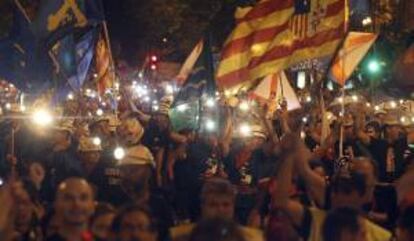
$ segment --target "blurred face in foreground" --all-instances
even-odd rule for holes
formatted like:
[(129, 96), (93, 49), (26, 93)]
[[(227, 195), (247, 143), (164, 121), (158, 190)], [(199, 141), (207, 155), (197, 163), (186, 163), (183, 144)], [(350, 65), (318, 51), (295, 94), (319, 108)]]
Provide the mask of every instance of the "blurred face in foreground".
[(147, 214), (141, 211), (135, 211), (130, 213), (129, 213), (124, 216), (121, 222), (119, 237), (119, 241), (153, 241), (157, 240), (157, 233), (155, 232), (150, 219)]
[(366, 241), (366, 234), (365, 223), (363, 219), (361, 218), (360, 217), (358, 221), (359, 223), (359, 229), (356, 233), (349, 230), (344, 229), (341, 233), (339, 238), (338, 241)]
[(91, 230), (94, 236), (100, 239), (101, 240), (106, 240), (108, 239), (111, 226), (113, 220), (115, 215), (114, 213), (107, 213), (96, 218), (91, 225)]
[(16, 209), (15, 226), (17, 230), (18, 231), (22, 232), (26, 232), (29, 227), (32, 220), (32, 218), (34, 214), (34, 205), (31, 200), (28, 193), (23, 189), (18, 189), (19, 193), (16, 198)]
[(75, 226), (86, 226), (90, 218), (94, 211), (94, 203), (93, 192), (90, 186), (86, 180), (78, 178), (70, 178), (61, 183), (58, 190), (55, 203), (55, 209), (58, 215), (62, 216), (62, 224), (66, 225)]
[(228, 219), (233, 219), (234, 215), (234, 198), (230, 196), (221, 194), (211, 194), (206, 196), (205, 200), (203, 201), (202, 210), (202, 214), (203, 218), (216, 218), (216, 217)]

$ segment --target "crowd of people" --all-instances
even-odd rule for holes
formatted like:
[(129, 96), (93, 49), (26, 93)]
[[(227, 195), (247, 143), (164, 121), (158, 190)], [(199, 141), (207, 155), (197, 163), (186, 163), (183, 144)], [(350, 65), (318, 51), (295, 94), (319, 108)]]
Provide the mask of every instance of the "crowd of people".
[[(11, 241), (64, 241), (144, 241), (187, 240), (194, 241), (221, 240), (225, 241), (276, 240), (343, 241), (351, 240), (378, 241), (398, 240), (403, 241), (414, 240), (414, 185), (413, 155), (410, 151), (410, 144), (414, 142), (413, 126), (403, 126), (395, 113), (384, 111), (369, 112), (361, 107), (351, 109), (338, 119), (331, 118), (327, 131), (323, 129), (323, 115), (319, 110), (311, 114), (305, 124), (300, 117), (290, 115), (284, 104), (271, 119), (262, 110), (246, 135), (237, 135), (236, 110), (223, 102), (217, 105), (222, 125), (214, 130), (198, 130), (187, 128), (177, 131), (172, 129), (168, 113), (172, 99), (162, 98), (157, 111), (146, 113), (141, 108), (133, 108), (128, 101), (121, 101), (115, 114), (104, 114), (89, 118), (80, 118), (82, 102), (78, 100), (68, 100), (51, 126), (38, 127), (34, 125), (29, 116), (18, 107), (10, 106), (0, 125), (0, 206), (0, 241)], [(97, 106), (90, 105), (88, 111), (95, 114)]]

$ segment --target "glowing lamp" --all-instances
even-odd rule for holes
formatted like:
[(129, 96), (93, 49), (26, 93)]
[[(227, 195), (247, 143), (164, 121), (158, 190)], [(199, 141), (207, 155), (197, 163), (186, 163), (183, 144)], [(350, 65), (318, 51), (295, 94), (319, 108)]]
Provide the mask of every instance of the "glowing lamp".
[(45, 126), (50, 125), (53, 121), (53, 116), (46, 110), (38, 110), (33, 114), (32, 119), (34, 123), (40, 126)]
[(98, 146), (101, 145), (101, 139), (98, 137), (94, 137), (92, 141), (94, 145)]
[(116, 160), (122, 160), (125, 156), (125, 150), (121, 147), (117, 147), (114, 151), (114, 156)]

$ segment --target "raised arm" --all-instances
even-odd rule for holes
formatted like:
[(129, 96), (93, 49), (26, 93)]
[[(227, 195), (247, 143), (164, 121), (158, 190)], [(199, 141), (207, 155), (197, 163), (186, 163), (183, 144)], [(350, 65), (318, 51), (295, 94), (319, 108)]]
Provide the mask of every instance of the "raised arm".
[(280, 169), (277, 175), (277, 187), (274, 193), (273, 198), (273, 206), (277, 208), (285, 211), (289, 216), (293, 222), (294, 226), (300, 226), (304, 217), (304, 209), (303, 205), (296, 201), (292, 201), (290, 198), (290, 194), (292, 179), (292, 174), (295, 163), (294, 162), (296, 156), (292, 154), (296, 152), (295, 143), (298, 138), (291, 134), (289, 134), (282, 139), (282, 148), (284, 153), (286, 154)]

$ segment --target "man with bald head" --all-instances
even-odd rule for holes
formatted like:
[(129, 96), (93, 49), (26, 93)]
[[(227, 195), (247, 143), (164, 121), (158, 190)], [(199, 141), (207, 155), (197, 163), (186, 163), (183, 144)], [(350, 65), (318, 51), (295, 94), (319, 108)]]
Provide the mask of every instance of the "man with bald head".
[(88, 226), (88, 222), (91, 216), (94, 212), (94, 197), (92, 188), (86, 180), (81, 178), (68, 178), (59, 185), (56, 195), (54, 206), (55, 211), (62, 221), (59, 227), (57, 234), (47, 239), (47, 241), (83, 241), (92, 240), (91, 236), (87, 230)]

